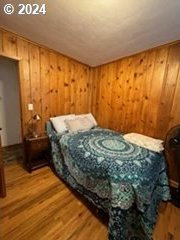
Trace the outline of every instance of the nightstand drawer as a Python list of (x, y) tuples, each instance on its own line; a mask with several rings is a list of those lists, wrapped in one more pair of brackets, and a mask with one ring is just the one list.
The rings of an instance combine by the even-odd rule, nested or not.
[(24, 142), (25, 152), (25, 165), (26, 169), (30, 172), (35, 169), (49, 164), (50, 156), (50, 145), (49, 140), (47, 136), (40, 136), (42, 137), (32, 138), (25, 138)]

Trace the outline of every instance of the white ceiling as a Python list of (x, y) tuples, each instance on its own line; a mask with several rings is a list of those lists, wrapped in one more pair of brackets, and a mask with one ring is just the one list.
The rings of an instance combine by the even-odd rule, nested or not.
[[(30, 0), (9, 0), (0, 0), (0, 26), (12, 31), (33, 41), (39, 43), (91, 66), (97, 66), (114, 60), (126, 56), (173, 41), (180, 39), (180, 0), (38, 0), (34, 1)], [(46, 15), (17, 15), (18, 3), (46, 3)], [(11, 15), (6, 15), (3, 11), (3, 6), (8, 3), (15, 5), (15, 12)]]

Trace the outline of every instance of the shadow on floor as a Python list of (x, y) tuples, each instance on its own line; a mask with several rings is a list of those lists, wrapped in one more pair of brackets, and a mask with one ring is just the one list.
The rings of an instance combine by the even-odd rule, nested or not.
[(24, 159), (24, 151), (23, 144), (18, 144), (14, 145), (5, 147), (2, 147), (2, 160), (3, 158), (4, 165), (8, 165), (13, 163), (15, 162), (21, 165), (23, 165)]

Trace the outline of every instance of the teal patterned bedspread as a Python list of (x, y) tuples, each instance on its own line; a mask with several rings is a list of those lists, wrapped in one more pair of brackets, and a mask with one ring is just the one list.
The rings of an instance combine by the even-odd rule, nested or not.
[(68, 183), (72, 187), (82, 194), (95, 205), (108, 213), (109, 217), (109, 240), (134, 240), (136, 239), (147, 240), (151, 239), (152, 235), (153, 227), (156, 221), (157, 210), (161, 200), (166, 200), (170, 199), (168, 181), (164, 157), (161, 153), (157, 153), (138, 146), (127, 141), (118, 133), (111, 130), (99, 128), (92, 129), (88, 131), (75, 133), (69, 133), (62, 135), (57, 135), (51, 126), (49, 121), (46, 128), (51, 142), (53, 161), (54, 166), (58, 175)]

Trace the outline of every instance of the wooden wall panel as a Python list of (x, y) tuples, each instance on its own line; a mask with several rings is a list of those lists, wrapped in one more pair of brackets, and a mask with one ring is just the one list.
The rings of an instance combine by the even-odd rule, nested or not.
[(76, 66), (74, 61), (70, 61), (69, 63), (70, 65), (70, 69), (69, 73), (70, 77), (70, 96), (71, 94), (70, 103), (70, 110), (71, 112), (75, 112), (78, 101), (76, 99), (78, 84), (75, 82), (77, 81), (76, 74), (77, 76)]
[(146, 122), (146, 131), (148, 130), (147, 134), (151, 136), (155, 136), (160, 138), (164, 138), (166, 133), (167, 132), (160, 132), (158, 128), (159, 123), (157, 118), (160, 104), (160, 98), (164, 79), (166, 70), (166, 63), (168, 55), (168, 47), (163, 47), (165, 48), (161, 48), (156, 51), (156, 55), (151, 82), (151, 86), (149, 98), (149, 103), (146, 110), (149, 109), (148, 122)]
[[(34, 108), (33, 114), (39, 114), (41, 118), (41, 100), (42, 98), (41, 93), (40, 68), (39, 69), (40, 61), (40, 54), (39, 47), (35, 45), (31, 44), (29, 44), (29, 62), (30, 72), (30, 76), (31, 82), (30, 80), (31, 98), (31, 103), (33, 104)], [(42, 130), (41, 122), (39, 120), (37, 123), (37, 133), (40, 134)]]
[[(177, 123), (178, 123), (178, 119), (176, 120), (174, 119), (173, 121), (169, 118), (171, 118), (171, 114), (166, 115), (168, 114), (166, 113), (171, 113), (171, 111), (173, 107), (173, 100), (177, 100), (178, 96), (175, 95), (176, 88), (178, 89), (180, 83), (178, 79), (179, 68), (180, 66), (179, 62), (180, 54), (180, 48), (178, 44), (169, 47), (169, 55), (167, 61), (167, 65), (166, 70), (164, 76), (163, 87), (161, 92), (160, 101), (157, 118), (157, 126), (160, 132), (163, 132), (165, 128), (166, 129), (172, 128), (174, 124), (173, 122)], [(180, 116), (180, 114), (174, 112), (174, 117), (176, 117)], [(178, 101), (180, 102), (180, 98)], [(178, 111), (178, 107), (176, 110)]]
[[(83, 111), (84, 108), (85, 110), (88, 105), (89, 93), (89, 68), (85, 67), (85, 66), (76, 66), (76, 68), (77, 70), (75, 75), (73, 79), (75, 79), (76, 85), (75, 90), (76, 88), (76, 91), (74, 97), (75, 112), (79, 113), (80, 115)], [(76, 63), (76, 65), (78, 64), (79, 65), (79, 63)], [(78, 97), (78, 98), (76, 97), (77, 95)]]
[[(20, 85), (21, 103), (22, 115), (22, 121), (23, 135), (27, 134), (28, 132), (28, 124), (30, 120), (32, 117), (32, 112), (28, 110), (28, 104), (31, 103), (32, 103), (31, 90), (30, 76), (29, 51), (29, 43), (21, 39), (18, 39), (17, 42), (17, 56), (18, 56), (22, 59), (19, 61), (19, 65)], [(7, 54), (10, 56), (12, 55)]]
[[(52, 116), (71, 113), (85, 113), (90, 111), (90, 106), (89, 102), (90, 90), (88, 86), (90, 68), (87, 66), (75, 61), (56, 52), (43, 47), (29, 41), (7, 31), (3, 29), (0, 29), (0, 55), (19, 60), (20, 87), (22, 116), (22, 123), (23, 135), (28, 134), (28, 123), (32, 116), (37, 113), (41, 116), (41, 120), (38, 124), (38, 134), (43, 133), (45, 128), (45, 122)], [(34, 107), (34, 111), (28, 111), (28, 103), (33, 103)], [(77, 88), (77, 92), (73, 91)]]
[(147, 53), (148, 57), (147, 56), (147, 61), (146, 70), (145, 68), (146, 74), (144, 84), (144, 89), (142, 103), (142, 110), (140, 115), (141, 119), (141, 130), (140, 132), (145, 134), (148, 135), (149, 133), (149, 129), (151, 122), (149, 118), (149, 112), (146, 110), (149, 109), (151, 98), (152, 91), (151, 93), (152, 85), (152, 81), (154, 72), (156, 56), (156, 51), (151, 51)]
[(71, 105), (70, 92), (71, 94), (70, 87), (70, 74), (69, 61), (66, 57), (62, 66), (62, 71), (64, 83), (64, 113), (67, 114), (69, 113), (71, 108), (70, 103)]
[(3, 34), (3, 40), (2, 38), (3, 44), (3, 49), (6, 54), (12, 56), (17, 56), (17, 36), (13, 34), (6, 32), (4, 33)]
[(64, 88), (65, 88), (64, 80), (65, 82), (64, 71), (65, 57), (63, 56), (57, 56), (57, 75), (58, 83), (57, 88), (58, 94), (57, 111), (60, 115), (64, 113), (65, 113), (65, 92)]
[(49, 56), (50, 69), (48, 70), (50, 71), (49, 76), (50, 80), (49, 78), (50, 84), (49, 82), (50, 90), (50, 101), (49, 105), (50, 111), (50, 117), (52, 117), (56, 116), (58, 112), (57, 109), (58, 96), (57, 85), (58, 87), (57, 78), (57, 54), (51, 52)]
[[(109, 126), (113, 128), (115, 130), (119, 131), (121, 129), (121, 125), (119, 124), (115, 124), (119, 122), (120, 121), (118, 120), (123, 118), (122, 111), (122, 104), (121, 100), (122, 100), (123, 93), (121, 85), (121, 79), (120, 81), (121, 74), (117, 71), (118, 67), (118, 63), (117, 62), (114, 64), (115, 70), (115, 74), (117, 75), (113, 82), (112, 81), (112, 85), (111, 94), (112, 94), (111, 101), (111, 117), (109, 119)], [(116, 94), (117, 88), (118, 90), (118, 94)]]
[[(168, 129), (169, 129), (178, 124), (180, 124), (179, 117), (180, 119), (180, 103), (179, 105), (180, 101), (180, 68), (179, 66), (177, 80), (175, 87), (175, 92), (173, 98), (172, 107), (170, 111), (169, 122)], [(166, 109), (166, 108), (167, 107), (163, 108)]]
[(44, 128), (46, 121), (48, 121), (50, 114), (50, 77), (50, 66), (49, 51), (46, 49), (41, 48), (40, 51), (40, 70), (41, 88), (42, 106), (42, 128)]

